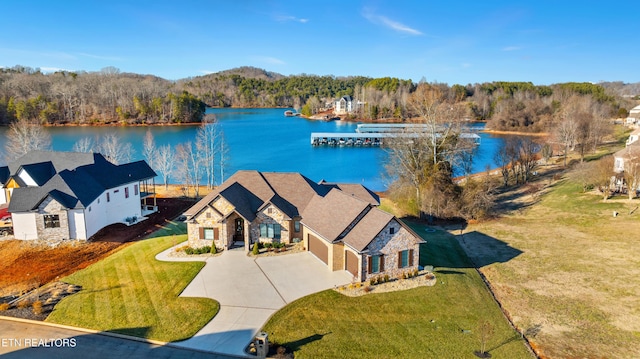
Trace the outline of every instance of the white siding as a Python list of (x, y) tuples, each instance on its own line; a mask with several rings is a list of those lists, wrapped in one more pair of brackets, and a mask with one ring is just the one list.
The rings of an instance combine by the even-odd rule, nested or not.
[(7, 203), (6, 193), (6, 189), (2, 188), (0, 188), (0, 205)]
[(14, 235), (15, 239), (24, 240), (33, 240), (38, 238), (36, 223), (36, 213), (12, 213), (12, 218), (14, 229)]
[(88, 239), (85, 223), (84, 213), (82, 209), (76, 209), (74, 210), (68, 210), (68, 218), (69, 236), (71, 239), (75, 239), (84, 240)]
[[(128, 184), (107, 190), (102, 194), (89, 206), (84, 211), (86, 227), (86, 237), (90, 237), (102, 228), (113, 223), (126, 223), (124, 219), (133, 217), (142, 218), (139, 192), (135, 196), (133, 186), (139, 182), (134, 182)], [(125, 188), (128, 188), (129, 194), (128, 198), (125, 197)], [(107, 201), (107, 193), (109, 193), (109, 201)]]
[(27, 186), (38, 186), (37, 184), (32, 178), (24, 169), (20, 169), (17, 175), (24, 181)]

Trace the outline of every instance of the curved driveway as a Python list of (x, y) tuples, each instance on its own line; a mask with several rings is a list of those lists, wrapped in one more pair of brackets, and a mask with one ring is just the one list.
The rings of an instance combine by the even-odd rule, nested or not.
[(172, 248), (157, 255), (157, 260), (170, 261), (205, 261), (206, 265), (180, 295), (184, 297), (205, 297), (217, 300), (220, 304), (220, 312), (193, 337), (184, 341), (172, 343), (172, 345), (194, 349), (234, 355), (245, 355), (244, 350), (272, 314), (289, 303), (303, 296), (352, 282), (352, 275), (345, 271), (331, 272), (326, 265), (307, 252), (255, 258), (247, 256), (242, 248), (226, 251), (220, 256), (205, 258), (176, 258), (168, 256)]

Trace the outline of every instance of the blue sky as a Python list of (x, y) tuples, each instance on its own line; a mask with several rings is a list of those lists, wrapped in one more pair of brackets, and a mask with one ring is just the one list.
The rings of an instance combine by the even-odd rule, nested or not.
[(2, 17), (0, 24), (0, 66), (9, 67), (19, 65), (39, 68), (43, 71), (70, 70), (98, 71), (106, 66), (114, 66), (122, 71), (155, 75), (172, 80), (201, 75), (241, 66), (254, 66), (286, 75), (303, 74), (346, 76), (392, 77), (463, 84), (496, 81), (530, 81), (537, 85), (573, 81), (613, 81), (640, 82), (640, 52), (638, 45), (640, 1), (578, 1), (566, 0), (497, 1), (460, 0), (455, 2), (428, 0), (402, 1), (303, 1), (251, 0), (205, 1), (92, 1), (31, 1), (1, 1)]

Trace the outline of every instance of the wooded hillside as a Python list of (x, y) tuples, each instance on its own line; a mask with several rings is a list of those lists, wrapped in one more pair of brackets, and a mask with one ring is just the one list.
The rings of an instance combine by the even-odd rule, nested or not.
[[(217, 73), (174, 81), (169, 81), (155, 76), (124, 73), (113, 67), (105, 68), (98, 72), (59, 72), (44, 74), (37, 69), (17, 66), (0, 69), (0, 124), (7, 124), (22, 119), (47, 124), (95, 124), (106, 123), (141, 124), (201, 122), (206, 107), (294, 107), (310, 115), (331, 106), (336, 99), (349, 94), (362, 105), (351, 115), (354, 119), (369, 120), (390, 119), (407, 120), (417, 116), (407, 106), (407, 98), (419, 86), (411, 81), (388, 77), (384, 78), (322, 76), (304, 74), (288, 76), (251, 67), (242, 67)], [(623, 117), (638, 101), (628, 94), (636, 94), (640, 85), (614, 82), (601, 84), (581, 83), (569, 83), (538, 87), (530, 82), (492, 82), (480, 84), (458, 85), (435, 84), (454, 101), (466, 103), (465, 118), (487, 121), (489, 127), (498, 130), (511, 130), (535, 132), (548, 131), (564, 114), (577, 111), (599, 117)]]

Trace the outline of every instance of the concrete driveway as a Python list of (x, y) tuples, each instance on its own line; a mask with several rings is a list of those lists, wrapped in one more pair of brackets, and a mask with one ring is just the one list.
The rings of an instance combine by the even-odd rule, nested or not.
[[(207, 297), (217, 300), (221, 305), (219, 313), (192, 338), (172, 344), (188, 348), (240, 356), (245, 355), (244, 350), (256, 334), (276, 311), (298, 298), (320, 291), (349, 283), (352, 279), (352, 275), (345, 271), (331, 272), (326, 265), (307, 252), (268, 257), (251, 258), (246, 255), (242, 248), (223, 252), (220, 256), (205, 259), (206, 265), (180, 295), (184, 297)], [(159, 254), (156, 258), (165, 261), (202, 261), (202, 258), (174, 258), (168, 257), (170, 249)]]

